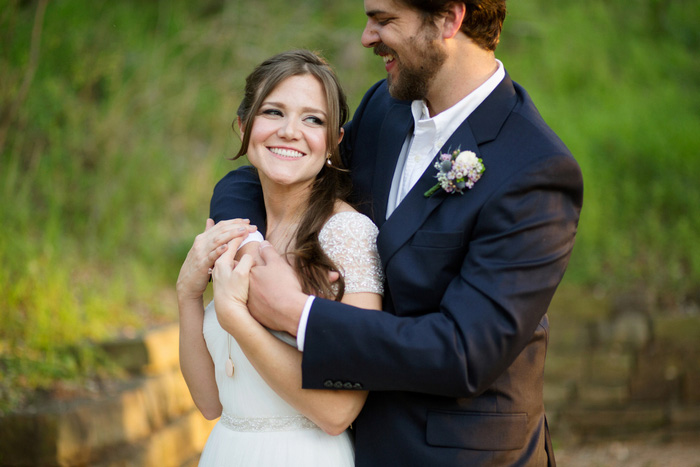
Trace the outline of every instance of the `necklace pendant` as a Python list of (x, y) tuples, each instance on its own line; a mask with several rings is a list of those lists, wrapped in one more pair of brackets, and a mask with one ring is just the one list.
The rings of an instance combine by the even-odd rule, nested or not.
[(226, 374), (229, 377), (233, 377), (234, 371), (234, 367), (232, 359), (231, 360), (230, 356), (226, 362), (225, 368)]

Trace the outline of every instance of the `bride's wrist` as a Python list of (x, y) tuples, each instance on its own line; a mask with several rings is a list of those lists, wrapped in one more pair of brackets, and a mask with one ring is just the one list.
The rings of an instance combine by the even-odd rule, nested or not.
[(235, 338), (238, 332), (249, 328), (250, 325), (257, 323), (248, 310), (246, 306), (238, 303), (228, 303), (226, 304), (217, 304), (215, 308), (217, 313), (217, 317), (222, 327), (230, 333)]
[(180, 309), (187, 308), (185, 307), (196, 305), (203, 305), (203, 294), (197, 295), (193, 295), (178, 291), (177, 294), (177, 299)]

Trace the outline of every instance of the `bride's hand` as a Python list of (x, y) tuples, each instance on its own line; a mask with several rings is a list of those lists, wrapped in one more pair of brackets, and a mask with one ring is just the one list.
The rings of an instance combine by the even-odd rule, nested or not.
[(224, 221), (214, 224), (213, 219), (207, 219), (205, 231), (197, 236), (181, 268), (177, 282), (176, 289), (179, 300), (187, 300), (200, 299), (206, 289), (211, 271), (216, 260), (230, 247), (229, 242), (237, 240), (236, 247), (251, 232), (255, 231), (256, 227), (250, 225), (250, 221), (246, 219), (236, 219)]
[(217, 259), (212, 275), (215, 307), (218, 319), (222, 327), (233, 334), (239, 329), (244, 328), (247, 323), (254, 321), (247, 308), (250, 271), (254, 264), (253, 256), (245, 253), (239, 261), (235, 261), (235, 248), (230, 248)]

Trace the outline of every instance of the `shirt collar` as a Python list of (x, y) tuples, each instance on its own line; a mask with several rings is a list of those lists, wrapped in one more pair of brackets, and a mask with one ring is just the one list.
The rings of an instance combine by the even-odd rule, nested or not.
[(496, 71), (481, 85), (453, 106), (433, 117), (430, 117), (429, 110), (424, 100), (416, 100), (412, 102), (411, 107), (412, 114), (414, 119), (415, 127), (429, 125), (434, 126), (439, 134), (446, 132), (451, 135), (456, 129), (488, 96), (500, 83), (505, 76), (505, 70), (501, 61), (496, 59), (498, 67)]

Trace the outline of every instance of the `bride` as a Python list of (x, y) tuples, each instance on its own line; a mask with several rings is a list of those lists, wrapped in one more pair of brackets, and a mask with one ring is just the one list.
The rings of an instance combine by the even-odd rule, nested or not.
[[(368, 397), (366, 391), (301, 390), (301, 355), (292, 336), (266, 330), (247, 311), (248, 273), (255, 263), (259, 244), (251, 241), (237, 251), (254, 227), (241, 218), (217, 223), (209, 219), (205, 231), (198, 235), (180, 271), (177, 286), (180, 320), (180, 365), (195, 404), (207, 419), (219, 418), (200, 458), (200, 466), (229, 465), (354, 466), (354, 454), (348, 429)], [(349, 176), (342, 166), (338, 147), (348, 113), (345, 97), (330, 66), (312, 52), (300, 50), (278, 54), (259, 65), (247, 78), (244, 98), (238, 110), (238, 124), (244, 140), (237, 156), (246, 155), (260, 177), (267, 218), (266, 244), (285, 255), (299, 277), (305, 292), (370, 309), (380, 309), (383, 278), (376, 247), (377, 228), (343, 200), (349, 191)], [(204, 309), (202, 298), (211, 273), (215, 299)]]

